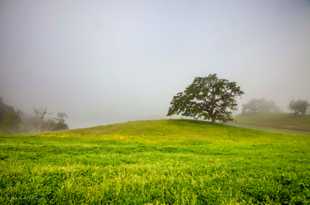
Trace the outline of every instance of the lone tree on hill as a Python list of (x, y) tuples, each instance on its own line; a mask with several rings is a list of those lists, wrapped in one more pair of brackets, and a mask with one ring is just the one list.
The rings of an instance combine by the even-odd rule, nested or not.
[(209, 120), (213, 123), (216, 121), (220, 121), (224, 122), (232, 120), (232, 111), (237, 109), (237, 104), (236, 98), (240, 96), (244, 93), (237, 84), (236, 82), (231, 82), (225, 79), (219, 79), (216, 74), (210, 74), (206, 77), (196, 77), (192, 83), (182, 92), (177, 93), (173, 98), (167, 115), (170, 116), (175, 114), (193, 118), (196, 119), (200, 119)]
[(309, 102), (305, 100), (292, 100), (289, 104), (289, 108), (293, 111), (295, 115), (305, 115), (307, 110), (308, 106), (310, 106)]

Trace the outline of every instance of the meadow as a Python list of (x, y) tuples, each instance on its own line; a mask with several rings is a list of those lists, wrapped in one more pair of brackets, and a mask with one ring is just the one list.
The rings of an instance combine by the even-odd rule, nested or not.
[(256, 114), (251, 114), (239, 115), (235, 117), (235, 123), (240, 124), (238, 125), (243, 125), (255, 127), (269, 128), (274, 129), (278, 129), (290, 131), (306, 132), (310, 132), (310, 115), (297, 115), (286, 113), (254, 113)]
[(37, 134), (0, 134), (0, 204), (310, 204), (310, 133), (298, 133), (274, 132), (235, 127), (224, 125), (215, 125), (205, 122), (185, 120), (158, 120), (156, 121), (137, 121), (96, 127), (92, 128)]

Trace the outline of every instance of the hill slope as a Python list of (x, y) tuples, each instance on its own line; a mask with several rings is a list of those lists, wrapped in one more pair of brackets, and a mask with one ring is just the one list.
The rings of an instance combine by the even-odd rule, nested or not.
[(131, 122), (63, 132), (47, 133), (39, 135), (32, 135), (0, 136), (0, 204), (25, 204), (38, 203), (57, 204), (61, 203), (128, 204), (216, 204), (287, 203), (309, 203), (310, 178), (310, 135), (272, 133), (220, 125), (212, 125), (208, 123), (180, 120), (160, 120)]
[(296, 116), (292, 114), (280, 113), (259, 113), (261, 114), (256, 114), (238, 115), (235, 119), (237, 124), (244, 125), (260, 127), (279, 129), (293, 130), (297, 131), (301, 131), (310, 132), (310, 115), (302, 116)]

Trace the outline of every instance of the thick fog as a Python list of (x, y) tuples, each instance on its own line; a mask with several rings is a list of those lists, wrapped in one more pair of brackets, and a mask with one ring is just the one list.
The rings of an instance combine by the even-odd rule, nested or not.
[(62, 0), (37, 1), (31, 0), (0, 0), (0, 96), (7, 102), (29, 113), (35, 107), (47, 107), (50, 112), (67, 112), (70, 127), (81, 127), (128, 120), (161, 118), (165, 117), (172, 96), (183, 89), (197, 76), (205, 76), (211, 73), (218, 73), (219, 77), (237, 81), (245, 92), (241, 103), (253, 98), (263, 97), (273, 100), (285, 109), (290, 100), (301, 98), (310, 100), (310, 1), (302, 0), (225, 0), (221, 1), (215, 0), (155, 0), (102, 0), (92, 1), (74, 0), (70, 1)]

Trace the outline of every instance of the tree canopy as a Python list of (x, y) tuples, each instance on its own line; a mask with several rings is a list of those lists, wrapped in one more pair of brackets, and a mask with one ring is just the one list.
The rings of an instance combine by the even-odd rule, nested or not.
[(236, 82), (231, 82), (225, 79), (219, 79), (216, 74), (210, 74), (206, 77), (196, 77), (192, 83), (182, 92), (177, 93), (173, 98), (170, 104), (170, 107), (167, 115), (170, 116), (175, 114), (193, 118), (196, 119), (200, 119), (209, 120), (213, 122), (218, 121), (226, 122), (232, 120), (232, 111), (237, 109), (237, 97), (241, 96), (244, 93), (237, 84)]
[(242, 110), (242, 114), (260, 113), (278, 112), (280, 112), (280, 109), (273, 101), (264, 99), (265, 98), (260, 98), (262, 99), (253, 99), (251, 100), (247, 103), (243, 105)]
[(289, 104), (289, 108), (293, 111), (295, 115), (305, 115), (307, 111), (308, 106), (310, 106), (309, 102), (305, 100), (292, 100)]
[(8, 105), (3, 102), (2, 98), (0, 98), (0, 130), (5, 131), (10, 131), (17, 130), (19, 127), (20, 122), (21, 124), (20, 112), (17, 110), (12, 106)]

